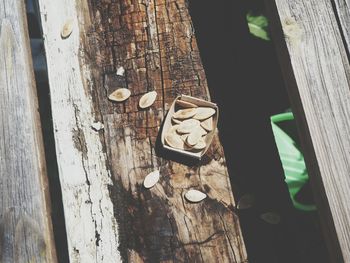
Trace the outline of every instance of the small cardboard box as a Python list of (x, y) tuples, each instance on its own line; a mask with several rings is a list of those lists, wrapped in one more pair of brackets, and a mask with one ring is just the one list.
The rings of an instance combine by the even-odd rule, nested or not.
[[(164, 148), (168, 150), (183, 154), (184, 155), (192, 157), (200, 160), (201, 158), (206, 152), (210, 146), (211, 143), (215, 134), (216, 129), (217, 125), (219, 112), (216, 104), (208, 101), (185, 95), (181, 95), (176, 98), (172, 104), (164, 121), (163, 128), (161, 136), (161, 142)], [(165, 141), (165, 137), (169, 130), (172, 126), (172, 117), (175, 112), (176, 108), (176, 100), (181, 100), (189, 102), (198, 106), (199, 107), (209, 107), (214, 108), (216, 112), (213, 116), (213, 130), (205, 136), (206, 148), (198, 152), (192, 152), (188, 150), (183, 150), (174, 148), (167, 145)]]

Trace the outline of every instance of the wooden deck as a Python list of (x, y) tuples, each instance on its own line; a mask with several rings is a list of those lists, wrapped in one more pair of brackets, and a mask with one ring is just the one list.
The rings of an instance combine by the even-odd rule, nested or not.
[(8, 263), (13, 262), (56, 262), (56, 255), (51, 223), (50, 204), (43, 146), (39, 116), (36, 90), (31, 57), (24, 1), (0, 0), (0, 7), (0, 142), (0, 262)]
[[(234, 210), (235, 205), (227, 171), (223, 149), (216, 136), (207, 156), (200, 163), (163, 152), (157, 136), (166, 112), (174, 98), (179, 94), (186, 94), (206, 99), (210, 98), (195, 38), (194, 31), (185, 1), (81, 1), (57, 0), (53, 1), (39, 0), (48, 67), (56, 148), (67, 232), (69, 256), (71, 262), (209, 262), (215, 258), (220, 262), (247, 262), (247, 257), (238, 218)], [(118, 104), (111, 102), (106, 97), (118, 87), (127, 87), (133, 94), (126, 103)], [(141, 110), (136, 106), (141, 95), (152, 90), (158, 91), (157, 101), (150, 109)], [(199, 189), (208, 194), (208, 198), (200, 204), (191, 204), (184, 200), (184, 193), (191, 188)], [(150, 191), (142, 187), (143, 178), (157, 168), (161, 173), (160, 183)], [(63, 24), (71, 18), (73, 22), (73, 32), (67, 40), (59, 37)], [(95, 122), (104, 123), (104, 130), (96, 131), (91, 126)], [(120, 76), (116, 74), (118, 67), (125, 68), (125, 76)]]
[(347, 1), (336, 0), (332, 2), (324, 0), (301, 1), (279, 0), (267, 1), (273, 23), (272, 31), (274, 40), (279, 54), (282, 68), (300, 133), (304, 152), (321, 220), (325, 238), (328, 244), (332, 262), (350, 262), (350, 208), (349, 203), (350, 175), (350, 95), (349, 84), (350, 76), (349, 53), (349, 35), (350, 11)]

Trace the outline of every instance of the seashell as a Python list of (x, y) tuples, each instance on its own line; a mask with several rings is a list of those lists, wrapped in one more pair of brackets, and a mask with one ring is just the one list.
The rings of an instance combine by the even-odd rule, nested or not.
[(176, 103), (178, 105), (181, 107), (186, 108), (197, 108), (198, 106), (192, 103), (182, 100), (177, 100)]
[(165, 141), (170, 147), (183, 150), (185, 149), (185, 145), (183, 140), (181, 139), (180, 135), (179, 135), (174, 132), (168, 132), (166, 136), (165, 137)]
[(140, 98), (139, 103), (139, 107), (142, 108), (147, 108), (151, 106), (154, 103), (157, 96), (157, 92), (156, 91), (152, 91), (145, 94)]
[(147, 175), (144, 180), (143, 184), (145, 188), (150, 188), (154, 186), (158, 181), (160, 177), (160, 175), (159, 170), (156, 170), (152, 172)]
[(197, 144), (202, 137), (202, 134), (201, 129), (202, 129), (199, 125), (199, 127), (191, 132), (188, 136), (186, 142), (188, 145), (193, 146)]
[(215, 109), (208, 107), (198, 107), (197, 109), (197, 113), (192, 117), (195, 119), (200, 120), (204, 120), (210, 117), (215, 114)]
[(125, 69), (121, 66), (122, 67), (118, 67), (116, 74), (116, 75), (120, 76), (124, 76), (125, 72)]
[(129, 89), (123, 88), (118, 88), (107, 97), (112, 101), (121, 102), (126, 100), (130, 97), (131, 93)]
[(73, 21), (74, 20), (71, 19), (67, 20), (63, 26), (62, 30), (61, 31), (61, 38), (64, 39), (68, 38), (71, 34), (73, 30)]
[(209, 132), (213, 130), (213, 118), (211, 117), (207, 119), (203, 121), (202, 121), (200, 125), (207, 131)]
[(190, 108), (186, 109), (182, 109), (177, 111), (173, 114), (173, 118), (180, 119), (187, 119), (193, 117), (197, 112), (197, 108)]
[(95, 131), (99, 131), (103, 129), (104, 129), (104, 125), (100, 122), (95, 122), (91, 124), (91, 126)]
[(261, 214), (260, 217), (261, 219), (270, 224), (279, 224), (279, 223), (281, 219), (280, 215), (278, 213), (274, 212), (266, 212), (268, 213)]
[(194, 130), (199, 128), (200, 126), (200, 122), (198, 120), (192, 119), (187, 119), (180, 123), (177, 129), (177, 132), (182, 133), (189, 133)]
[(237, 204), (237, 208), (238, 210), (242, 210), (250, 208), (254, 205), (255, 198), (254, 197), (252, 194), (244, 194), (240, 199)]
[(192, 189), (190, 190), (189, 191), (185, 193), (185, 198), (190, 202), (196, 203), (201, 201), (207, 197), (207, 195), (206, 194), (202, 192), (197, 190)]
[(191, 148), (194, 150), (201, 150), (205, 148), (206, 148), (206, 143), (202, 137), (197, 143), (198, 144), (196, 144)]

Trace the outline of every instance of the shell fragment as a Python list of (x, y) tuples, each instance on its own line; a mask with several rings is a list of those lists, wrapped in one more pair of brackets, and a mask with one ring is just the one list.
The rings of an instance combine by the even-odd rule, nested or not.
[(184, 142), (179, 135), (174, 132), (171, 132), (171, 131), (165, 136), (165, 140), (168, 145), (173, 148), (184, 150), (185, 146)]
[(156, 170), (152, 172), (147, 175), (144, 180), (143, 184), (145, 188), (150, 188), (154, 186), (158, 181), (160, 177), (160, 174), (158, 170)]
[(125, 72), (125, 70), (122, 66), (118, 68), (116, 74), (116, 75), (120, 76), (124, 76)]
[(130, 97), (131, 93), (129, 89), (123, 88), (118, 88), (118, 89), (114, 91), (114, 92), (110, 94), (108, 98), (112, 101), (121, 102), (126, 100)]
[(181, 107), (186, 108), (197, 108), (198, 106), (190, 102), (182, 100), (177, 100), (176, 103), (178, 105)]
[(99, 131), (103, 129), (104, 129), (104, 127), (103, 123), (99, 122), (95, 122), (91, 124), (92, 129), (96, 130), (94, 131)]
[(189, 119), (180, 123), (177, 129), (177, 132), (182, 133), (190, 133), (194, 130), (199, 128), (200, 126), (200, 122), (197, 120), (193, 119)]
[(206, 147), (206, 143), (202, 137), (198, 142), (198, 143), (193, 146), (192, 149), (195, 150), (201, 150), (205, 148)]
[(201, 128), (202, 127), (198, 127), (198, 128), (192, 131), (188, 136), (186, 141), (188, 145), (193, 146), (197, 144), (202, 137)]
[(275, 224), (273, 225), (279, 224), (279, 223), (281, 219), (280, 215), (278, 213), (274, 212), (266, 212), (268, 213), (261, 214), (260, 217), (261, 219), (270, 224)]
[(197, 190), (192, 189), (190, 190), (189, 191), (185, 193), (185, 198), (190, 202), (196, 203), (201, 201), (207, 197), (207, 195), (206, 194), (202, 192)]
[(139, 103), (139, 107), (143, 109), (143, 108), (147, 108), (151, 106), (155, 101), (157, 96), (157, 92), (156, 91), (152, 91), (145, 94), (140, 98)]
[(74, 20), (70, 19), (68, 20), (67, 20), (65, 24), (64, 24), (62, 29), (61, 32), (61, 38), (64, 39), (68, 38), (71, 34), (73, 30), (73, 21)]
[(186, 109), (183, 109), (176, 111), (173, 115), (174, 118), (179, 119), (187, 119), (193, 117), (197, 112), (197, 108), (190, 108)]
[(195, 114), (193, 118), (199, 120), (204, 120), (210, 117), (215, 114), (215, 109), (208, 107), (198, 107), (197, 109), (197, 113)]
[(213, 130), (213, 118), (211, 117), (201, 122), (201, 125), (205, 130), (209, 132)]

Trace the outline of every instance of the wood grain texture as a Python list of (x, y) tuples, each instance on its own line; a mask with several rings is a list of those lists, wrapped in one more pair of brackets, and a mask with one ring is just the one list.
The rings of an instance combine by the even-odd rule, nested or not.
[[(110, 262), (122, 261), (131, 262), (246, 262), (247, 258), (238, 218), (234, 210), (234, 202), (222, 148), (216, 136), (207, 156), (200, 163), (185, 159), (164, 151), (160, 146), (157, 136), (166, 112), (174, 98), (181, 93), (207, 99), (209, 98), (206, 81), (185, 0), (177, 1), (162, 0), (150, 1), (138, 0), (96, 1), (40, 0), (40, 5), (48, 64), (55, 136), (65, 212), (70, 258), (72, 262)], [(127, 102), (118, 104), (107, 100), (108, 95), (118, 87), (127, 87), (132, 93)], [(191, 204), (184, 200), (184, 194), (190, 187), (208, 193), (208, 198), (199, 204)], [(138, 108), (138, 100), (145, 92), (155, 90), (159, 93), (155, 104), (145, 111)], [(160, 169), (161, 176), (160, 181), (154, 188), (147, 190), (141, 186), (144, 178), (150, 171)], [(67, 18), (74, 21), (73, 33), (68, 39), (62, 40), (59, 35), (62, 26)], [(89, 126), (96, 121), (102, 122), (105, 128), (97, 133)], [(116, 76), (119, 66), (125, 67), (125, 76)]]
[(349, 197), (350, 177), (350, 93), (349, 89), (350, 69), (349, 63), (339, 26), (337, 22), (337, 16), (334, 12), (330, 1), (297, 1), (277, 0), (275, 1), (267, 1), (272, 17), (272, 31), (280, 57), (282, 66), (294, 112), (299, 126), (300, 135), (305, 156), (323, 227), (325, 239), (328, 244), (332, 262), (350, 262), (350, 214)]
[(50, 201), (48, 197), (48, 187), (40, 123), (38, 112), (37, 97), (34, 80), (24, 1), (16, 1), (0, 0), (0, 136), (0, 262), (8, 263), (17, 262), (56, 262), (56, 257), (53, 239), (50, 212)]

